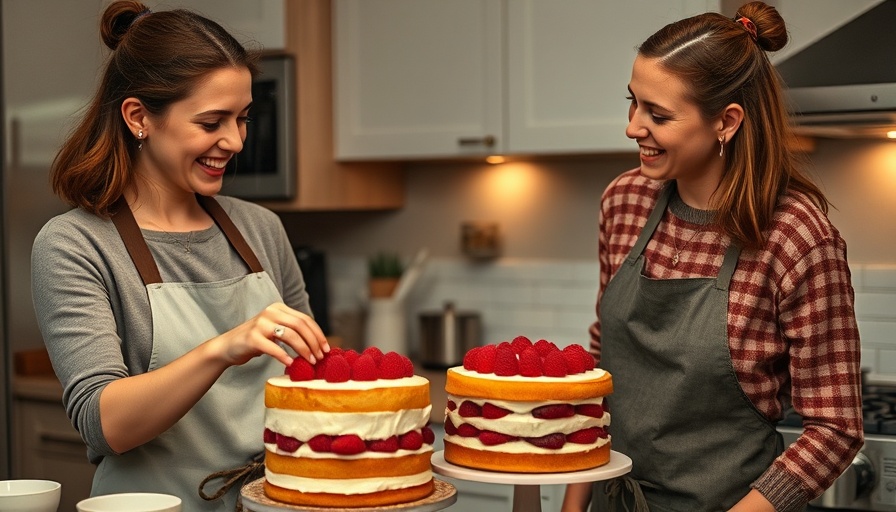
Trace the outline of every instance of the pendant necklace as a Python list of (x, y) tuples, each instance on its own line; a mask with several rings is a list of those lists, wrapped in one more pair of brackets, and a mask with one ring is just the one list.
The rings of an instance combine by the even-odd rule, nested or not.
[(183, 248), (185, 253), (191, 253), (191, 247), (195, 231), (190, 231), (186, 243), (185, 243), (179, 238), (174, 236), (174, 235), (157, 224), (155, 222), (149, 221), (152, 224), (157, 227), (168, 236), (169, 239), (175, 243)]
[(672, 259), (672, 267), (677, 266), (680, 260), (680, 254), (695, 237), (699, 234), (705, 232), (701, 228), (700, 230), (696, 230), (680, 249), (678, 247), (676, 243), (674, 237), (672, 241), (675, 252)]

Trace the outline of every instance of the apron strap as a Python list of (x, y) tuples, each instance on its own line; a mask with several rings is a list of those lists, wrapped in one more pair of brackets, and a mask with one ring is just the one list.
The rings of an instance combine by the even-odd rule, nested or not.
[(736, 243), (732, 242), (727, 249), (716, 281), (716, 288), (720, 290), (728, 290), (729, 288), (730, 282), (735, 271), (741, 251), (741, 247)]
[(220, 227), (231, 244), (236, 250), (253, 273), (259, 273), (264, 271), (257, 257), (233, 222), (220, 205), (213, 197), (208, 196), (204, 196), (197, 194), (197, 198), (200, 204), (212, 217), (218, 226)]
[[(123, 241), (128, 252), (136, 267), (145, 286), (163, 282), (156, 263), (129, 206), (122, 195), (114, 204), (115, 212), (111, 218)], [(211, 216), (252, 273), (259, 273), (264, 271), (257, 257), (229, 216), (214, 198), (196, 194), (197, 200), (206, 212)]]
[(145, 285), (163, 283), (159, 270), (128, 205), (123, 195), (114, 203), (115, 212), (111, 218), (121, 238)]
[(671, 196), (676, 187), (676, 181), (670, 180), (663, 188), (656, 204), (640, 234), (635, 244), (632, 248), (627, 258), (628, 261), (633, 264), (642, 253), (660, 222), (665, 211)]

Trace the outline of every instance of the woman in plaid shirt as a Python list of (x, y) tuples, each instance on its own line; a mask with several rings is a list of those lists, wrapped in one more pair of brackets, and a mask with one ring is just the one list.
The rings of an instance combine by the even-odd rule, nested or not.
[[(564, 511), (583, 510), (593, 496), (593, 511), (621, 492), (626, 501), (656, 511), (797, 511), (823, 492), (850, 463), (863, 443), (858, 334), (844, 240), (827, 219), (828, 201), (803, 171), (788, 142), (792, 138), (779, 80), (765, 53), (780, 49), (788, 41), (784, 22), (773, 7), (756, 1), (743, 6), (733, 19), (712, 12), (669, 24), (640, 46), (631, 77), (628, 135), (639, 144), (641, 166), (616, 178), (603, 194), (600, 227), (600, 287), (597, 322), (591, 327), (591, 349), (602, 367), (614, 374), (615, 391), (611, 398), (613, 448), (633, 459), (633, 470), (625, 482), (598, 483), (593, 494), (588, 484), (568, 486)], [(774, 426), (790, 404), (804, 419), (804, 432), (795, 444), (785, 448)]]

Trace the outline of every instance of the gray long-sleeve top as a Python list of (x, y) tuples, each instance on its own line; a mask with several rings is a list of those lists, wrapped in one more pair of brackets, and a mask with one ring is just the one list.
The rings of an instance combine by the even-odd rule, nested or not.
[[(152, 348), (152, 317), (146, 289), (113, 223), (80, 209), (74, 209), (50, 220), (37, 235), (32, 250), (32, 293), (37, 319), (55, 371), (63, 386), (63, 403), (72, 422), (86, 443), (88, 459), (97, 464), (104, 456), (115, 454), (106, 441), (100, 423), (99, 396), (104, 387), (114, 380), (147, 372)], [(249, 270), (215, 224), (211, 228), (191, 234), (143, 230), (143, 234), (165, 282), (214, 282), (247, 274)], [(219, 202), (241, 232), (278, 289), (286, 304), (307, 314), (311, 313), (302, 275), (280, 219), (272, 212), (258, 205), (233, 198), (217, 196)]]

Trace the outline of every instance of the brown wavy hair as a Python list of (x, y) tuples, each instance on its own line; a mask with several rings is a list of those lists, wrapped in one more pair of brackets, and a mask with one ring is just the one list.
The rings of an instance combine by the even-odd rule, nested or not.
[[(742, 5), (733, 19), (717, 13), (706, 13), (669, 24), (646, 40), (637, 51), (645, 57), (658, 59), (663, 67), (689, 84), (690, 99), (700, 108), (704, 118), (711, 119), (721, 114), (727, 105), (735, 102), (744, 108), (744, 117), (741, 127), (728, 144), (724, 175), (712, 199), (712, 207), (718, 211), (717, 220), (719, 227), (737, 243), (746, 248), (759, 248), (765, 243), (764, 230), (768, 227), (780, 196), (789, 190), (804, 193), (827, 214), (829, 204), (823, 193), (807, 174), (804, 158), (792, 150), (794, 134), (785, 103), (781, 79), (766, 54), (781, 49), (788, 41), (785, 23), (775, 8), (759, 0)], [(743, 22), (734, 21), (742, 17), (747, 18), (755, 27), (755, 37)]]
[(189, 96), (199, 81), (210, 72), (228, 67), (248, 69), (254, 77), (258, 72), (258, 52), (250, 52), (220, 25), (196, 13), (182, 9), (152, 12), (142, 2), (125, 0), (112, 3), (105, 10), (100, 21), (100, 33), (103, 42), (111, 51), (95, 95), (86, 108), (80, 122), (58, 152), (52, 165), (50, 178), (53, 191), (68, 204), (101, 215), (109, 215), (111, 206), (135, 178), (132, 170), (137, 148), (132, 134), (123, 120), (120, 109), (124, 99), (137, 97), (149, 113), (160, 116), (165, 114), (170, 105)]

